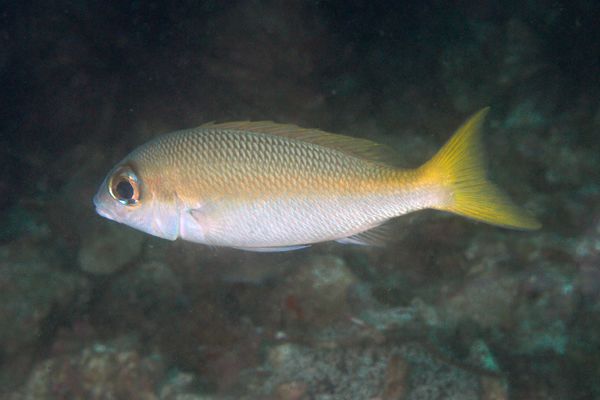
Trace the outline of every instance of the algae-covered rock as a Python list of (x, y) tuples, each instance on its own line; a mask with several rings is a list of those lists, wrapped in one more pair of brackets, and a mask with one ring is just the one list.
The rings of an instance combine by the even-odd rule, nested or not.
[(20, 379), (21, 368), (25, 368), (32, 359), (39, 344), (48, 340), (55, 328), (71, 313), (82, 310), (90, 295), (90, 286), (85, 278), (64, 268), (62, 259), (58, 253), (41, 244), (24, 241), (11, 243), (0, 248), (0, 288), (0, 352), (2, 356), (3, 365), (12, 365), (12, 368), (3, 370), (0, 379), (10, 381), (9, 386)]
[[(288, 393), (301, 394), (300, 398), (335, 399), (427, 400), (449, 399), (464, 400), (476, 400), (491, 399), (491, 393), (506, 395), (501, 383), (496, 383), (499, 378), (488, 375), (484, 386), (481, 375), (447, 362), (416, 343), (408, 343), (400, 345), (328, 348), (310, 347), (292, 344), (281, 344), (270, 349), (268, 353), (268, 376), (258, 391), (245, 394), (242, 399), (260, 398), (270, 395), (276, 398), (295, 398)], [(282, 396), (284, 392), (288, 397)]]
[(349, 299), (351, 289), (359, 282), (342, 258), (330, 255), (308, 257), (305, 261), (297, 264), (294, 269), (285, 278), (273, 293), (270, 301), (272, 305), (278, 305), (282, 311), (284, 320), (293, 325), (295, 324), (315, 326), (323, 326), (348, 317), (351, 310)]
[(122, 399), (135, 400), (232, 400), (232, 397), (207, 394), (198, 377), (194, 374), (174, 369), (168, 369), (166, 360), (160, 353), (146, 353), (141, 350), (140, 342), (134, 337), (123, 336), (106, 342), (98, 341), (87, 345), (77, 351), (67, 354), (55, 355), (35, 364), (26, 382), (19, 389), (14, 391), (7, 398), (11, 400), (54, 400), (58, 399), (87, 400)]
[(119, 270), (129, 263), (137, 260), (141, 252), (144, 234), (125, 227), (112, 223), (97, 224), (94, 229), (88, 232), (83, 236), (81, 246), (78, 255), (78, 261), (81, 269), (86, 272), (97, 275), (107, 275)]
[(96, 343), (85, 348), (77, 354), (54, 357), (41, 362), (35, 366), (28, 380), (22, 389), (14, 394), (14, 398), (47, 400), (54, 399), (117, 399), (146, 400), (158, 399), (158, 388), (160, 380), (164, 375), (165, 364), (160, 357), (143, 355), (129, 344), (119, 343)]
[(0, 345), (4, 354), (14, 354), (37, 341), (45, 328), (45, 324), (52, 323), (51, 319), (58, 316), (62, 312), (71, 309), (89, 296), (87, 280), (79, 275), (67, 272), (56, 265), (60, 260), (56, 255), (48, 254), (45, 249), (38, 249), (26, 243), (17, 243), (12, 245), (7, 245), (0, 248), (0, 283), (2, 287), (0, 294), (0, 317), (3, 322), (0, 326)]

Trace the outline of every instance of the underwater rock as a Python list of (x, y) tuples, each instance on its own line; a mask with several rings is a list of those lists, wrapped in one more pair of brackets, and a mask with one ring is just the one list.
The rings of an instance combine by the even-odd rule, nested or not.
[(205, 382), (218, 387), (233, 385), (243, 369), (255, 364), (260, 350), (256, 341), (256, 330), (250, 323), (238, 301), (245, 289), (235, 284), (231, 287), (207, 275), (203, 265), (177, 264), (177, 258), (174, 266), (164, 261), (145, 261), (114, 276), (99, 293), (94, 314), (101, 323), (98, 329), (107, 334), (134, 332), (144, 338), (146, 344), (175, 360), (177, 367), (201, 376)]
[(470, 364), (489, 372), (497, 374), (501, 372), (498, 364), (490, 349), (484, 341), (480, 339), (474, 341), (470, 346), (468, 360)]
[(578, 266), (578, 273), (574, 284), (576, 292), (580, 293), (588, 308), (596, 315), (600, 310), (600, 217), (590, 224), (587, 234), (578, 239), (574, 249), (575, 253), (576, 262)]
[(63, 268), (63, 260), (56, 250), (47, 248), (44, 244), (25, 241), (17, 241), (0, 247), (0, 320), (0, 352), (2, 356), (3, 365), (12, 365), (12, 367), (3, 370), (0, 379), (1, 385), (9, 387), (20, 379), (21, 368), (27, 366), (41, 342), (46, 341), (56, 327), (71, 313), (79, 311), (90, 297), (90, 286), (85, 278), (77, 274), (70, 273)]
[[(473, 335), (486, 334), (494, 338), (496, 346), (500, 346), (504, 354), (513, 356), (526, 354), (531, 355), (549, 351), (564, 354), (567, 341), (566, 328), (576, 309), (576, 299), (573, 274), (563, 260), (569, 254), (571, 246), (568, 242), (554, 240), (550, 237), (535, 237), (494, 240), (491, 236), (483, 235), (473, 240), (466, 254), (471, 267), (460, 286), (450, 286), (440, 294), (438, 309), (448, 333), (457, 328), (469, 329)], [(463, 340), (468, 340), (466, 331), (462, 331)], [(502, 233), (493, 233), (499, 238)]]
[(511, 319), (515, 300), (518, 292), (519, 282), (513, 276), (490, 273), (468, 281), (459, 293), (441, 301), (440, 310), (445, 322), (450, 325), (467, 320), (474, 322), (480, 327), (487, 329), (501, 326)]
[(61, 398), (98, 400), (111, 398), (136, 400), (159, 399), (158, 394), (159, 384), (165, 373), (165, 367), (161, 357), (154, 355), (145, 356), (141, 354), (127, 340), (123, 342), (90, 345), (77, 354), (51, 358), (44, 361), (35, 366), (27, 382), (21, 390), (13, 395), (13, 399), (33, 399), (46, 400)]
[(176, 371), (169, 371), (166, 376), (166, 380), (160, 383), (160, 390), (158, 395), (158, 399), (163, 400), (235, 400), (234, 397), (223, 396), (215, 394), (199, 393), (198, 387), (199, 385), (199, 379), (194, 374), (175, 370)]
[(498, 84), (511, 86), (537, 74), (544, 66), (544, 61), (541, 49), (541, 43), (538, 37), (528, 24), (517, 18), (512, 18), (506, 22), (504, 29), (504, 35), (501, 64), (499, 69)]
[[(301, 109), (303, 113), (320, 112), (324, 100), (319, 86), (314, 78), (320, 71), (324, 71), (333, 60), (326, 63), (324, 55), (332, 49), (318, 14), (310, 13), (309, 4), (301, 1), (289, 1), (285, 3), (270, 0), (265, 2), (252, 1), (237, 3), (209, 21), (206, 29), (220, 32), (208, 48), (203, 50), (202, 65), (216, 89), (212, 89), (211, 102), (206, 106), (212, 108), (216, 102), (231, 103), (231, 97), (244, 100), (232, 103), (226, 114), (230, 116), (239, 113), (246, 116), (256, 113), (276, 120), (281, 113), (288, 114), (293, 109), (296, 116)], [(244, 111), (236, 109), (243, 103)], [(268, 90), (257, 90), (257, 88), (268, 88)]]
[(48, 225), (51, 237), (66, 248), (69, 257), (76, 256), (83, 239), (96, 234), (101, 219), (94, 211), (92, 198), (106, 166), (106, 155), (98, 146), (88, 145), (79, 145), (63, 150), (59, 156), (51, 165), (44, 169), (44, 173), (38, 177), (36, 184), (40, 192), (37, 207), (33, 208), (39, 214), (38, 218)]
[(481, 400), (509, 400), (508, 391), (508, 386), (505, 380), (488, 376), (482, 376), (480, 381), (482, 394), (481, 395)]
[(511, 318), (514, 306), (519, 289), (519, 279), (505, 267), (507, 260), (506, 255), (508, 251), (505, 243), (501, 242), (482, 243), (475, 240), (468, 252), (477, 251), (477, 258), (472, 254), (467, 253), (470, 258), (471, 274), (463, 279), (462, 286), (446, 290), (440, 294), (438, 310), (445, 325), (449, 327), (468, 321), (472, 321), (480, 327), (485, 329), (496, 328), (507, 323)]
[(386, 375), (383, 388), (382, 393), (379, 397), (383, 400), (403, 400), (408, 392), (408, 375), (409, 367), (407, 362), (403, 358), (398, 355), (393, 355), (390, 359), (386, 371)]
[(347, 318), (351, 310), (348, 302), (350, 290), (358, 281), (342, 259), (331, 255), (311, 257), (301, 263), (285, 277), (285, 281), (273, 292), (271, 304), (281, 306), (284, 320), (291, 324), (325, 326), (341, 319)]
[[(263, 353), (272, 354), (271, 371), (261, 368), (255, 375), (266, 378), (268, 387), (249, 388), (247, 398), (356, 398), (364, 389), (372, 399), (482, 398), (554, 399), (600, 398), (600, 315), (600, 200), (598, 142), (600, 115), (597, 77), (597, 2), (531, 2), (520, 8), (493, 2), (445, 6), (444, 2), (353, 5), (343, 1), (285, 2), (251, 0), (247, 2), (186, 2), (179, 6), (150, 2), (114, 4), (78, 2), (22, 4), (2, 14), (0, 64), (6, 97), (0, 145), (1, 241), (20, 240), (0, 248), (0, 395), (40, 357), (59, 349), (59, 354), (39, 363), (20, 399), (36, 398), (34, 380), (55, 379), (53, 391), (39, 389), (48, 399), (94, 397), (81, 390), (88, 380), (100, 382), (111, 367), (125, 369), (130, 362), (131, 394), (171, 400), (213, 398), (193, 392), (197, 374), (218, 390), (239, 381)], [(407, 240), (381, 249), (353, 249), (334, 244), (297, 253), (251, 255), (148, 238), (94, 216), (91, 198), (106, 168), (133, 147), (162, 131), (194, 126), (208, 120), (268, 119), (328, 129), (358, 137), (379, 137), (399, 150), (398, 160), (412, 167), (423, 161), (459, 117), (490, 103), (493, 109), (485, 138), (493, 178), (544, 221), (540, 233), (516, 233), (427, 212), (405, 218)], [(82, 318), (104, 337), (133, 332), (184, 372), (164, 373), (164, 363), (127, 346), (112, 353), (84, 345), (89, 336), (70, 340), (55, 337), (65, 325), (74, 330)], [(434, 345), (454, 347), (447, 353), (488, 372), (506, 373), (506, 378), (464, 369), (428, 351), (388, 345), (384, 333), (394, 330), (401, 337), (420, 334)], [(394, 309), (368, 304), (368, 295), (357, 295), (362, 314), (348, 300), (357, 287)], [(306, 344), (324, 330), (332, 337), (327, 350)], [(342, 348), (342, 339), (359, 337), (363, 344), (370, 333), (376, 344)], [(264, 344), (279, 333), (302, 344)], [(100, 374), (91, 373), (85, 358), (99, 364)], [(360, 253), (369, 255), (362, 265), (352, 268)], [(308, 258), (319, 251), (345, 255)], [(447, 393), (439, 387), (450, 380)]]
[(18, 205), (7, 210), (0, 215), (4, 222), (3, 223), (2, 230), (0, 230), (0, 242), (10, 241), (26, 235), (29, 237), (33, 237), (41, 239), (46, 238), (50, 235), (50, 231), (47, 225), (38, 220), (35, 215), (25, 208)]
[(199, 377), (194, 374), (177, 370), (168, 370), (162, 355), (157, 353), (143, 354), (140, 349), (141, 345), (135, 337), (123, 336), (107, 342), (97, 342), (83, 346), (80, 350), (67, 354), (55, 355), (36, 364), (33, 368), (25, 384), (19, 389), (10, 394), (8, 399), (15, 400), (95, 399), (168, 400), (223, 400), (232, 398), (202, 393)]
[(473, 21), (469, 27), (469, 33), (465, 40), (458, 41), (444, 50), (440, 67), (441, 80), (448, 93), (455, 109), (465, 113), (481, 107), (484, 104), (489, 104), (508, 90), (519, 90), (519, 86), (540, 75), (540, 71), (547, 67), (540, 48), (540, 41), (533, 30), (525, 23), (516, 17), (503, 24), (495, 24), (488, 21)]
[(569, 338), (568, 327), (575, 312), (578, 298), (573, 290), (573, 278), (550, 265), (546, 265), (537, 270), (534, 270), (521, 281), (519, 301), (515, 306), (514, 317), (516, 324), (515, 329), (510, 333), (513, 345), (508, 347), (516, 354), (526, 354), (531, 355), (553, 353), (557, 355), (565, 354)]
[(307, 385), (302, 382), (292, 381), (290, 382), (282, 383), (275, 389), (274, 400), (298, 400), (309, 399), (306, 395), (307, 391)]
[(176, 276), (166, 264), (156, 261), (142, 262), (142, 263), (120, 275), (110, 283), (103, 295), (101, 303), (98, 309), (99, 314), (116, 326), (130, 328), (136, 326), (139, 332), (157, 333), (160, 329), (170, 317), (180, 301), (183, 301), (182, 286), (180, 278)]
[(137, 259), (141, 252), (144, 234), (133, 230), (124, 228), (113, 223), (100, 224), (99, 222), (93, 229), (83, 236), (83, 241), (79, 250), (78, 257), (79, 266), (84, 271), (96, 275), (106, 275), (114, 273), (129, 263)]
[(269, 375), (256, 392), (247, 393), (242, 399), (258, 398), (270, 395), (276, 398), (282, 386), (289, 385), (292, 381), (305, 398), (408, 400), (458, 399), (463, 400), (491, 398), (483, 396), (479, 376), (437, 358), (417, 343), (408, 343), (398, 346), (380, 346), (327, 348), (309, 347), (293, 344), (281, 344), (270, 349), (268, 353), (268, 367)]
[(600, 362), (597, 351), (600, 346), (600, 337), (598, 333), (600, 329), (600, 218), (596, 217), (594, 221), (588, 219), (586, 233), (576, 240), (574, 245), (575, 261), (577, 271), (573, 285), (573, 291), (580, 301), (576, 310), (580, 318), (574, 318), (569, 322), (566, 332), (568, 340), (566, 351), (566, 358), (570, 360), (575, 369), (583, 366), (591, 373), (582, 374), (581, 378), (584, 383), (580, 385), (582, 393), (586, 388), (593, 394), (587, 397), (596, 398), (600, 397), (600, 386), (597, 377), (600, 372)]

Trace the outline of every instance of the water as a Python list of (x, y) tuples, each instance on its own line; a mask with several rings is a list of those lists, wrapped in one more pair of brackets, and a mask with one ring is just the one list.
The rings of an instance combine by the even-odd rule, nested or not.
[[(0, 82), (3, 90), (0, 111), (0, 398), (15, 399), (599, 399), (600, 241), (599, 130), (600, 126), (599, 7), (596, 2), (426, 2), (258, 1), (228, 2), (65, 2), (4, 3), (0, 9)], [(395, 147), (403, 165), (413, 168), (429, 158), (466, 116), (489, 104), (492, 108), (484, 132), (490, 177), (541, 220), (544, 228), (534, 232), (509, 231), (429, 210), (402, 217), (391, 226), (392, 242), (383, 249), (326, 243), (292, 253), (258, 254), (157, 239), (95, 215), (91, 199), (108, 169), (134, 147), (161, 133), (217, 120), (273, 120), (371, 139)]]

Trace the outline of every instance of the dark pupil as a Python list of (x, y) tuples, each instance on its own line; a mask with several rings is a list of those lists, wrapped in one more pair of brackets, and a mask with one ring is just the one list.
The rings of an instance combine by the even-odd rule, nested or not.
[(120, 200), (131, 200), (133, 196), (134, 192), (133, 186), (127, 181), (122, 181), (117, 184), (116, 188), (116, 192), (117, 196)]

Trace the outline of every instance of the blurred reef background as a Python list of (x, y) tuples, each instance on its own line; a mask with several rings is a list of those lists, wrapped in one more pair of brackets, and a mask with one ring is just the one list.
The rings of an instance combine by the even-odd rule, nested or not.
[[(422, 1), (255, 0), (243, 1), (1, 1), (0, 5), (0, 397), (12, 400), (41, 399), (279, 400), (336, 399), (423, 400), (438, 399), (600, 399), (600, 3), (594, 0)], [(484, 131), (492, 179), (544, 222), (543, 230), (532, 232), (507, 231), (436, 212), (422, 212), (400, 218), (394, 226), (395, 241), (384, 249), (327, 244), (292, 253), (258, 254), (157, 239), (96, 216), (91, 199), (107, 171), (131, 149), (160, 133), (216, 121), (267, 119), (367, 138), (395, 147), (407, 168), (427, 160), (468, 115), (489, 104), (493, 108)]]

